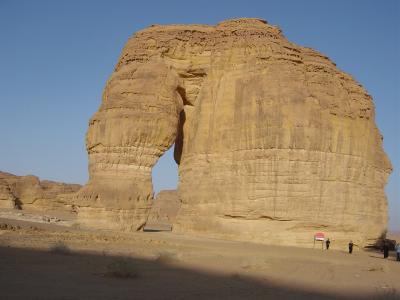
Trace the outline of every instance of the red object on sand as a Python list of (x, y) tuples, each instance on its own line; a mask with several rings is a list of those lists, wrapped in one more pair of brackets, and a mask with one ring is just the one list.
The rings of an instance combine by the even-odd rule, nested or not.
[(318, 241), (324, 241), (325, 239), (325, 234), (321, 232), (319, 232), (314, 235), (314, 239)]

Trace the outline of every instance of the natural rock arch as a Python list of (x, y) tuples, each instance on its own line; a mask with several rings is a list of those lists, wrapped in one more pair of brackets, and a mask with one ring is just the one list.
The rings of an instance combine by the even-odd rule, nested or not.
[(152, 26), (137, 33), (127, 42), (114, 72), (106, 85), (100, 109), (91, 119), (87, 136), (90, 180), (77, 196), (81, 222), (105, 228), (140, 229), (145, 222), (152, 196), (150, 172), (158, 157), (173, 143), (177, 145), (175, 154), (180, 176), (178, 192), (182, 205), (173, 230), (226, 238), (297, 244), (306, 244), (314, 232), (323, 228), (339, 242), (351, 239), (361, 244), (376, 240), (386, 228), (387, 208), (384, 187), (392, 167), (382, 148), (382, 138), (374, 122), (374, 109), (372, 99), (364, 89), (347, 74), (342, 72), (325, 56), (309, 48), (302, 47), (287, 41), (278, 28), (258, 19), (227, 20), (215, 26), (185, 25)]

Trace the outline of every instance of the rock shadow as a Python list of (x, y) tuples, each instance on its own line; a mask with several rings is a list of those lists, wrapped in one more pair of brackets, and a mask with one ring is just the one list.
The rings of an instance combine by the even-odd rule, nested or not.
[[(119, 256), (115, 256), (69, 251), (67, 256), (58, 251), (14, 248), (1, 246), (0, 251), (0, 299), (7, 299), (98, 299), (247, 299), (310, 299), (367, 299), (362, 297), (345, 297), (312, 290), (295, 288), (270, 282), (266, 280), (256, 279), (237, 273), (224, 276), (176, 266), (173, 257), (162, 257), (152, 260)], [(400, 299), (394, 290), (393, 295), (378, 295), (369, 299)]]

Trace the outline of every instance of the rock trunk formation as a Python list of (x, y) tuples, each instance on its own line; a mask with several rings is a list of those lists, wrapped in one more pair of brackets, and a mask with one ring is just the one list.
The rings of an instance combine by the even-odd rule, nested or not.
[(179, 115), (183, 106), (182, 99), (179, 93), (182, 89), (180, 79), (173, 69), (162, 61), (157, 59), (144, 63), (139, 60), (119, 65), (107, 83), (103, 95), (103, 101), (99, 110), (90, 121), (86, 142), (89, 155), (89, 171), (90, 179), (88, 183), (80, 192), (77, 198), (77, 202), (80, 207), (79, 213), (82, 224), (125, 230), (137, 230), (144, 226), (151, 204), (153, 193), (151, 171), (158, 158), (174, 143), (178, 127)]
[(80, 206), (79, 216), (82, 222), (106, 228), (140, 229), (146, 220), (152, 197), (151, 170), (158, 158), (175, 142), (175, 159), (179, 166), (179, 195), (182, 205), (174, 225), (176, 231), (233, 239), (252, 240), (271, 243), (307, 245), (316, 231), (324, 231), (339, 243), (352, 239), (360, 244), (372, 243), (385, 231), (387, 220), (387, 207), (384, 188), (392, 167), (382, 148), (382, 138), (374, 122), (374, 106), (370, 95), (349, 75), (341, 71), (325, 56), (312, 49), (299, 46), (288, 41), (278, 28), (258, 19), (238, 19), (223, 22), (215, 26), (185, 25), (152, 26), (137, 33), (127, 42), (114, 71), (105, 88), (100, 108), (90, 121), (87, 137), (90, 180), (75, 199)]

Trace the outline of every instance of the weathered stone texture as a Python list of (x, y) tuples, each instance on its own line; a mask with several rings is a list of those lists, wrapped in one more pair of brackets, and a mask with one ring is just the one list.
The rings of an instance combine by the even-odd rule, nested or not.
[[(8, 184), (3, 178), (0, 178), (0, 208), (6, 208), (11, 209), (15, 208), (15, 197), (12, 193)], [(0, 175), (1, 177), (1, 172)]]
[(77, 184), (68, 184), (45, 180), (40, 181), (38, 177), (32, 175), (24, 176), (18, 176), (0, 171), (0, 207), (3, 208), (15, 208), (14, 207), (22, 209), (46, 211), (47, 210), (71, 210), (72, 196), (75, 193), (79, 190), (81, 186)]
[(144, 230), (151, 231), (171, 231), (172, 229), (181, 206), (181, 202), (179, 198), (178, 192), (175, 190), (163, 190), (158, 193), (156, 197), (153, 201), (149, 215)]
[(351, 239), (360, 244), (376, 239), (385, 229), (387, 218), (387, 207), (384, 188), (392, 167), (382, 148), (382, 138), (374, 122), (374, 107), (370, 95), (349, 75), (340, 71), (327, 57), (314, 50), (296, 45), (287, 40), (278, 28), (258, 19), (239, 19), (225, 21), (215, 26), (197, 25), (152, 26), (137, 33), (127, 42), (114, 72), (105, 88), (102, 105), (90, 122), (87, 137), (90, 180), (77, 199), (88, 212), (92, 208), (111, 211), (126, 210), (136, 216), (129, 228), (140, 228), (146, 218), (152, 196), (151, 169), (159, 157), (175, 142), (175, 158), (179, 166), (180, 181), (178, 191), (183, 204), (173, 230), (226, 238), (297, 244), (308, 243), (314, 232), (323, 230), (340, 242)]
[[(157, 160), (174, 142), (178, 126), (179, 114), (182, 109), (183, 103), (178, 91), (180, 80), (176, 73), (167, 65), (158, 59), (145, 64), (138, 62), (134, 62), (119, 66), (109, 80), (104, 91), (102, 104), (99, 110), (90, 121), (87, 137), (87, 147), (89, 155), (89, 169), (90, 179), (88, 183), (80, 192), (76, 200), (80, 207), (80, 216), (83, 223), (99, 226), (98, 215), (100, 213), (105, 225), (100, 227), (135, 230), (144, 226), (153, 195), (151, 176), (151, 170)], [(125, 214), (130, 221), (126, 223)]]

